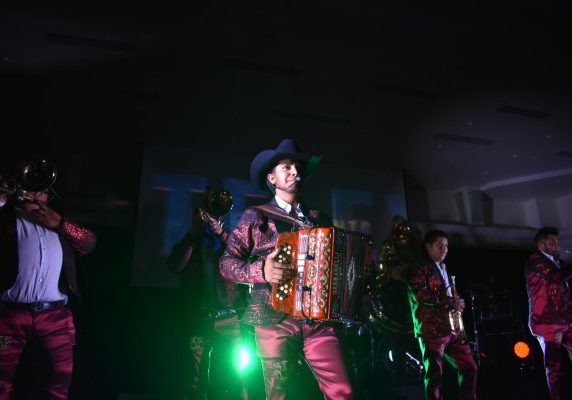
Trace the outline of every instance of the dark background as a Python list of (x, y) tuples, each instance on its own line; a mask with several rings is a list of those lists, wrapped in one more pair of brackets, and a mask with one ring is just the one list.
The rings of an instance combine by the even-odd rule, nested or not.
[[(10, 177), (18, 161), (30, 154), (43, 153), (59, 166), (54, 207), (97, 232), (99, 242), (94, 253), (78, 261), (84, 302), (76, 307), (77, 359), (72, 395), (76, 399), (117, 399), (129, 393), (167, 399), (180, 398), (185, 359), (177, 344), (183, 340), (180, 318), (185, 309), (179, 289), (133, 288), (131, 279), (144, 146), (157, 143), (218, 152), (220, 158), (250, 158), (262, 149), (274, 147), (282, 137), (293, 137), (337, 167), (350, 166), (373, 178), (387, 171), (406, 171), (408, 178), (408, 215), (414, 222), (433, 223), (426, 196), (416, 196), (419, 192), (485, 184), (494, 180), (571, 169), (570, 13), (563, 1), (535, 1), (425, 2), (421, 4), (367, 1), (350, 2), (320, 1), (309, 4), (285, 2), (226, 2), (72, 1), (2, 3), (0, 11), (0, 66), (2, 139), (0, 173)], [(510, 317), (486, 320), (479, 327), (484, 358), (479, 386), (482, 398), (540, 399), (546, 393), (536, 344), (528, 337), (522, 267), (532, 247), (527, 240), (512, 246), (470, 246), (461, 238), (453, 239), (447, 263), (457, 276), (460, 293), (466, 297), (474, 289), (480, 309), (485, 309), (483, 282), (491, 271), (510, 300)], [(360, 392), (398, 397), (399, 390), (415, 392), (414, 378), (382, 360), (387, 345), (417, 350), (412, 338), (375, 335), (374, 368), (360, 362), (356, 378)], [(525, 200), (540, 193), (553, 200), (570, 194), (570, 173), (557, 180), (530, 181), (494, 192), (494, 200)], [(372, 356), (368, 336), (343, 333), (350, 363)], [(523, 369), (509, 352), (511, 342), (524, 337), (532, 345), (533, 357)], [(316, 393), (311, 378), (301, 375), (307, 399)], [(235, 166), (246, 179), (248, 165)]]

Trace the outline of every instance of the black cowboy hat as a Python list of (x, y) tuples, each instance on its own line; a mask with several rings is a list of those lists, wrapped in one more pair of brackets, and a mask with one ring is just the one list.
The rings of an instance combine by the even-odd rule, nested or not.
[(298, 143), (292, 139), (283, 139), (275, 149), (269, 149), (259, 152), (255, 157), (251, 163), (250, 170), (251, 181), (259, 188), (266, 191), (268, 188), (266, 184), (267, 175), (277, 164), (280, 160), (289, 159), (297, 161), (301, 163), (303, 170), (301, 174), (305, 180), (311, 176), (320, 162), (320, 157), (316, 156), (312, 156), (301, 152)]

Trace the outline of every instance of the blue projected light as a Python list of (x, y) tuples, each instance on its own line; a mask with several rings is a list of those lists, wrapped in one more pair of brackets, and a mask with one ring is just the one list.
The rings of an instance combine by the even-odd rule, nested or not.
[(334, 226), (343, 229), (354, 231), (358, 231), (367, 234), (371, 234), (371, 215), (364, 215), (370, 213), (373, 206), (373, 196), (370, 191), (341, 189), (332, 189), (332, 210), (334, 222)]
[[(207, 177), (179, 174), (167, 174), (157, 173), (152, 176), (151, 183), (154, 190), (159, 190), (167, 193), (163, 210), (165, 215), (163, 223), (164, 239), (162, 246), (163, 252), (168, 252), (174, 244), (182, 238), (188, 230), (192, 212), (199, 204), (194, 204), (192, 193), (199, 193), (204, 192), (209, 182)], [(247, 196), (260, 197), (262, 203), (269, 193), (260, 191), (249, 180), (231, 179), (225, 179), (222, 186), (233, 195), (233, 206), (229, 214), (225, 219), (228, 224), (228, 230), (233, 228), (247, 206), (246, 201)]]
[(189, 228), (190, 218), (192, 211), (196, 205), (191, 203), (192, 195), (192, 191), (203, 192), (208, 182), (207, 178), (203, 176), (195, 176), (176, 174), (163, 174), (157, 173), (152, 176), (151, 184), (155, 190), (162, 190), (167, 192), (166, 204), (164, 206), (164, 212), (165, 218), (163, 223), (164, 237), (162, 248), (163, 252), (169, 252), (172, 245), (181, 239), (185, 234)]
[(260, 203), (264, 203), (269, 196), (270, 196), (268, 192), (262, 191), (254, 186), (250, 181), (238, 179), (223, 179), (223, 187), (229, 191), (232, 195), (234, 200), (233, 207), (229, 214), (229, 229), (233, 228), (241, 217), (243, 212), (248, 205), (247, 202), (248, 197), (256, 197), (260, 198)]
[[(164, 287), (180, 287), (180, 277), (166, 267), (166, 259), (176, 244), (184, 238), (190, 227), (193, 211), (199, 206), (207, 186), (223, 187), (233, 195), (233, 207), (224, 218), (225, 228), (230, 234), (247, 207), (267, 202), (273, 196), (270, 192), (257, 188), (244, 175), (250, 160), (239, 154), (240, 166), (235, 168), (236, 160), (231, 158), (222, 160), (218, 153), (198, 148), (170, 148), (166, 150), (164, 146), (150, 146), (145, 149), (141, 180), (131, 284), (135, 286)], [(324, 175), (320, 186), (308, 193), (306, 206), (318, 209), (333, 220), (333, 227), (364, 233), (374, 238), (385, 233), (392, 215), (406, 215), (402, 181), (399, 173), (373, 171), (362, 184), (360, 180), (351, 181), (352, 187), (338, 187), (339, 180), (351, 179), (356, 175), (346, 168), (338, 174)], [(215, 166), (208, 163), (211, 159), (221, 159)]]

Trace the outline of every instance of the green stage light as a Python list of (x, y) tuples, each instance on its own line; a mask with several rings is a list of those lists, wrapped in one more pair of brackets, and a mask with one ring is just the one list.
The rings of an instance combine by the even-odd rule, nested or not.
[(244, 345), (240, 345), (236, 351), (236, 364), (239, 371), (244, 371), (248, 369), (251, 364), (252, 360), (252, 353), (249, 347)]

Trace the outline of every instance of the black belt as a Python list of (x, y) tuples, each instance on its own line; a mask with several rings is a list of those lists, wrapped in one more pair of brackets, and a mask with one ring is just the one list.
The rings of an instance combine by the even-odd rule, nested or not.
[(28, 310), (36, 313), (45, 311), (49, 311), (57, 309), (65, 308), (65, 301), (61, 300), (61, 301), (44, 302), (24, 303), (0, 302), (0, 307), (7, 309), (13, 309)]

